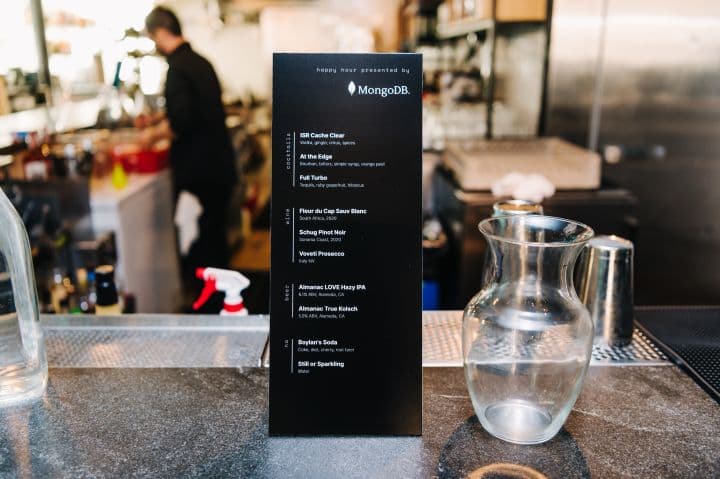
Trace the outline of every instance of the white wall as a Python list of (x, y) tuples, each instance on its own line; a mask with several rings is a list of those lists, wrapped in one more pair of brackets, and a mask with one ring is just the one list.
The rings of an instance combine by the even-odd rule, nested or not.
[(314, 2), (292, 3), (274, 3), (262, 9), (259, 24), (238, 24), (222, 25), (215, 14), (209, 13), (205, 2), (194, 0), (169, 0), (164, 3), (176, 11), (182, 23), (185, 36), (197, 51), (205, 56), (213, 63), (223, 86), (226, 99), (243, 97), (251, 92), (256, 96), (269, 98), (271, 87), (271, 54), (276, 51), (334, 52), (392, 51), (398, 47), (398, 13), (401, 0), (321, 0)]
[(269, 97), (270, 88), (263, 64), (261, 35), (259, 24), (249, 24), (223, 25), (216, 16), (209, 14), (204, 2), (193, 0), (172, 0), (164, 3), (176, 12), (182, 24), (184, 35), (196, 51), (204, 56), (213, 64), (223, 87), (223, 92), (226, 100), (232, 100), (241, 97), (246, 97), (249, 93), (261, 97)]

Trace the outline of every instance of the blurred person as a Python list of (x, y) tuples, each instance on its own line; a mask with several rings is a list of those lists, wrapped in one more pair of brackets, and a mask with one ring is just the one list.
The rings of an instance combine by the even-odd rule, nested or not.
[(202, 213), (198, 220), (199, 234), (186, 256), (181, 259), (184, 283), (188, 294), (197, 294), (202, 286), (202, 282), (195, 278), (195, 268), (200, 267), (210, 267), (227, 268), (229, 261), (226, 221), (230, 199), (237, 179), (234, 163), (234, 153), (229, 133), (225, 124), (225, 113), (221, 98), (221, 88), (216, 73), (209, 62), (193, 50), (183, 36), (180, 23), (176, 15), (168, 8), (157, 6), (146, 16), (145, 25), (148, 37), (153, 40), (159, 53), (166, 57), (168, 64), (165, 92), (166, 116), (145, 132), (144, 142), (152, 142), (162, 137), (171, 137), (170, 159), (176, 199), (183, 190), (196, 196), (202, 208)]

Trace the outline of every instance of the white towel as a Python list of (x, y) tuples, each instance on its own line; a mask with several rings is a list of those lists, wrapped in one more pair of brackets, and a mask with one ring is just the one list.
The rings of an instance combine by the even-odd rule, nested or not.
[(510, 173), (497, 180), (492, 186), (492, 194), (497, 197), (503, 197), (510, 196), (516, 199), (532, 201), (538, 203), (542, 202), (544, 198), (550, 197), (554, 195), (556, 189), (553, 183), (544, 176), (540, 174), (531, 174), (527, 175), (518, 173)]
[(174, 222), (178, 230), (179, 249), (182, 256), (186, 256), (193, 243), (197, 240), (199, 233), (198, 219), (203, 214), (203, 208), (196, 196), (186, 191), (182, 191), (179, 195), (175, 211)]

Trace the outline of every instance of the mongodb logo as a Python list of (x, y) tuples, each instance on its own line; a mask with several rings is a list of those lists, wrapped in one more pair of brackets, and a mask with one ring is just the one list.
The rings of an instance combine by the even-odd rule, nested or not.
[(408, 86), (404, 85), (396, 85), (388, 87), (373, 87), (365, 85), (361, 85), (357, 86), (352, 80), (348, 85), (348, 91), (351, 96), (356, 92), (360, 95), (376, 95), (383, 98), (394, 95), (409, 95), (410, 93)]

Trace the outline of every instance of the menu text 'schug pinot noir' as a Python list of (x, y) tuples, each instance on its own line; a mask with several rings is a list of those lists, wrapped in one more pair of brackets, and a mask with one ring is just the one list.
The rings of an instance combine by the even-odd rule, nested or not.
[(417, 54), (275, 54), (273, 68), (271, 315), (271, 356), (268, 430), (274, 435), (347, 434), (409, 435), (421, 434), (422, 404), (421, 329), (421, 121), (422, 59)]

